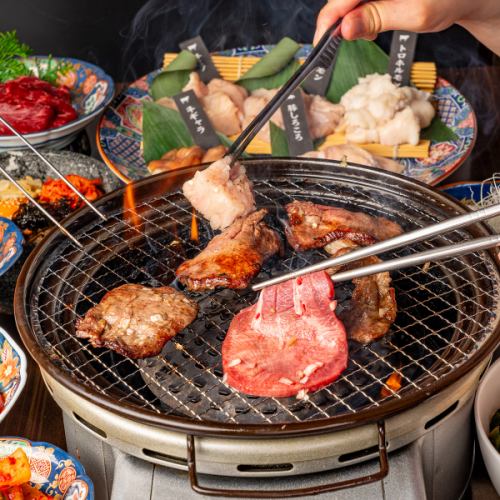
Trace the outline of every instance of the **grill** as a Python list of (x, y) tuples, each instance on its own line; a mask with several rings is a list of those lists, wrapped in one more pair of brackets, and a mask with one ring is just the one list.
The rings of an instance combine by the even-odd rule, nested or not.
[[(116, 191), (99, 202), (99, 209), (109, 217), (104, 223), (86, 208), (68, 218), (66, 226), (83, 245), (83, 251), (54, 231), (34, 253), (23, 270), (16, 292), (16, 318), (24, 341), (42, 368), (67, 388), (109, 410), (140, 421), (200, 434), (282, 435), (348, 427), (385, 418), (417, 404), (446, 387), (480, 363), (498, 342), (498, 294), (500, 278), (496, 264), (490, 253), (482, 252), (393, 273), (399, 312), (387, 338), (364, 347), (350, 342), (348, 368), (337, 381), (302, 401), (292, 398), (262, 398), (243, 395), (225, 384), (221, 367), (221, 345), (233, 315), (257, 300), (255, 292), (225, 290), (191, 295), (201, 306), (197, 320), (165, 346), (161, 356), (140, 361), (129, 360), (105, 349), (95, 349), (75, 336), (75, 322), (108, 291), (124, 283), (134, 282), (150, 286), (172, 285), (179, 287), (175, 280), (175, 267), (202, 249), (214, 234), (202, 220), (198, 220), (200, 241), (191, 240), (192, 208), (177, 189), (196, 169), (190, 168), (177, 175), (162, 174), (133, 184), (135, 208), (123, 209), (126, 190)], [(425, 226), (464, 211), (459, 205), (431, 189), (398, 176), (355, 166), (346, 168), (332, 162), (270, 159), (244, 161), (253, 181), (258, 206), (269, 208), (269, 223), (283, 235), (280, 219), (283, 205), (297, 199), (344, 207), (390, 218), (407, 230)], [(322, 251), (295, 253), (288, 247), (283, 258), (275, 258), (266, 263), (257, 279), (264, 279), (324, 259)], [(485, 226), (478, 224), (465, 230), (457, 230), (429, 241), (381, 256), (388, 258), (489, 234)], [(340, 308), (345, 307), (353, 288), (351, 284), (339, 284), (335, 289)], [(386, 381), (395, 373), (401, 380), (401, 389), (395, 390)]]

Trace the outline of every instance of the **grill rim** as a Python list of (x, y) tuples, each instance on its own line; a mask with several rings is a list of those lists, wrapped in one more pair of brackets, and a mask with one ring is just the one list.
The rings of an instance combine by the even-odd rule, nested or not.
[[(198, 436), (219, 436), (257, 438), (302, 436), (325, 433), (375, 423), (420, 403), (427, 398), (433, 396), (452, 384), (474, 368), (490, 355), (500, 340), (500, 323), (497, 311), (492, 311), (497, 317), (495, 328), (477, 351), (460, 366), (431, 384), (427, 390), (415, 391), (400, 399), (394, 399), (379, 407), (371, 407), (352, 414), (301, 422), (262, 424), (231, 424), (214, 421), (192, 420), (187, 418), (161, 414), (123, 401), (118, 403), (115, 399), (74, 380), (68, 372), (54, 364), (39, 345), (30, 324), (29, 313), (30, 306), (28, 300), (30, 287), (40, 268), (40, 262), (51, 245), (57, 246), (57, 240), (65, 240), (57, 228), (53, 228), (26, 260), (17, 281), (14, 298), (14, 311), (16, 324), (25, 347), (38, 365), (61, 384), (91, 402), (123, 417), (170, 430)], [(472, 211), (451, 197), (432, 187), (404, 176), (357, 164), (350, 164), (345, 168), (340, 162), (327, 160), (276, 157), (246, 159), (241, 162), (245, 165), (281, 165), (286, 164), (304, 168), (311, 168), (311, 176), (304, 172), (304, 177), (317, 178), (312, 167), (340, 167), (353, 170), (360, 179), (369, 180), (365, 174), (385, 177), (388, 183), (395, 178), (406, 187), (418, 187), (419, 195), (429, 194), (443, 203), (447, 210), (454, 210), (460, 214)], [(134, 190), (150, 185), (161, 184), (169, 178), (177, 184), (184, 181), (197, 171), (208, 165), (180, 169), (174, 173), (162, 173), (133, 182)], [(66, 229), (85, 215), (91, 215), (89, 208), (84, 207), (71, 214), (62, 222)], [(483, 223), (476, 223), (467, 230), (475, 237), (492, 234), (492, 230)], [(104, 196), (95, 204), (97, 208), (118, 197), (123, 197), (128, 185)], [(500, 273), (500, 265), (494, 250), (487, 250), (488, 254), (496, 270)]]

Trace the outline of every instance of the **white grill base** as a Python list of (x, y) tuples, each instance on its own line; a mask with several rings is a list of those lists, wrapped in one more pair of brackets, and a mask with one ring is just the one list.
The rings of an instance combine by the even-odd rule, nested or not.
[[(358, 487), (354, 490), (348, 490), (320, 495), (316, 498), (341, 500), (348, 499), (369, 499), (378, 498), (399, 500), (450, 499), (460, 498), (467, 486), (473, 463), (473, 441), (471, 420), (473, 397), (467, 403), (437, 424), (434, 428), (411, 444), (389, 455), (389, 475), (382, 481)], [(126, 454), (102, 441), (85, 431), (65, 414), (64, 421), (69, 452), (80, 459), (94, 482), (97, 500), (134, 500), (175, 498), (181, 500), (197, 499), (201, 497), (191, 490), (187, 473), (148, 462)], [(349, 479), (375, 472), (379, 466), (376, 460), (327, 472), (297, 476), (254, 479), (200, 475), (200, 482), (205, 485), (241, 489), (288, 489)]]

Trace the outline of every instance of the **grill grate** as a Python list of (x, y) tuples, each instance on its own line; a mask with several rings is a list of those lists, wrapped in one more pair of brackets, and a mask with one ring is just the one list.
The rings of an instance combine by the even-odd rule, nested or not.
[[(196, 321), (167, 344), (160, 356), (140, 361), (126, 359), (106, 349), (95, 349), (74, 335), (75, 320), (97, 303), (107, 291), (127, 282), (156, 286), (176, 284), (174, 270), (184, 259), (194, 256), (213, 236), (209, 226), (199, 220), (201, 242), (190, 241), (191, 209), (184, 197), (177, 193), (140, 199), (136, 210), (140, 229), (131, 224), (133, 213), (122, 210), (120, 196), (109, 211), (107, 222), (93, 221), (79, 227), (76, 234), (86, 250), (82, 252), (67, 241), (58, 245), (40, 265), (28, 297), (32, 330), (46, 357), (77, 381), (97, 393), (162, 416), (175, 415), (194, 421), (213, 421), (231, 424), (278, 424), (330, 419), (382, 407), (388, 403), (424, 391), (468, 361), (492, 334), (496, 326), (499, 283), (497, 269), (485, 252), (431, 264), (428, 269), (414, 268), (392, 273), (399, 311), (389, 337), (366, 346), (349, 343), (349, 367), (337, 381), (302, 401), (292, 398), (259, 398), (238, 393), (224, 383), (220, 355), (221, 345), (233, 314), (256, 301), (255, 292), (225, 290), (191, 295), (199, 303), (200, 313)], [(306, 199), (314, 202), (341, 206), (391, 218), (408, 230), (433, 223), (453, 212), (439, 199), (423, 201), (409, 188), (388, 186), (332, 173), (330, 167), (318, 178), (300, 174), (292, 168), (273, 177), (256, 174), (255, 185), (258, 207), (267, 206), (270, 211), (269, 223), (282, 233), (278, 219), (283, 205), (295, 199)], [(325, 258), (321, 250), (298, 254), (287, 248), (285, 257), (271, 259), (260, 272), (260, 280)], [(428, 242), (386, 254), (386, 258), (423, 250), (430, 247), (472, 238), (467, 231), (457, 230)], [(340, 308), (350, 297), (352, 284), (338, 284), (336, 294)], [(398, 392), (385, 383), (392, 373), (400, 374), (402, 386)]]

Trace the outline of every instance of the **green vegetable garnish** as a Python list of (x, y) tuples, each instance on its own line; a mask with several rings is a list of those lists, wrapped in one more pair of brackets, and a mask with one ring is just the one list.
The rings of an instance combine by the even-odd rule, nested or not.
[(498, 451), (500, 452), (500, 410), (497, 410), (491, 420), (490, 425), (489, 439)]
[[(54, 85), (57, 84), (58, 75), (63, 75), (74, 68), (70, 62), (54, 60), (51, 55), (41, 60), (35, 60), (36, 73), (22, 60), (30, 55), (32, 51), (28, 45), (21, 43), (17, 37), (16, 31), (8, 31), (10, 32), (0, 33), (0, 83), (17, 78), (21, 76), (33, 75)], [(44, 64), (40, 63), (44, 60)]]
[(4, 82), (8, 80), (16, 78), (20, 76), (32, 74), (31, 72), (19, 58), (28, 57), (31, 53), (31, 49), (25, 44), (21, 43), (18, 39), (15, 31), (8, 31), (10, 32), (0, 33), (0, 82)]

